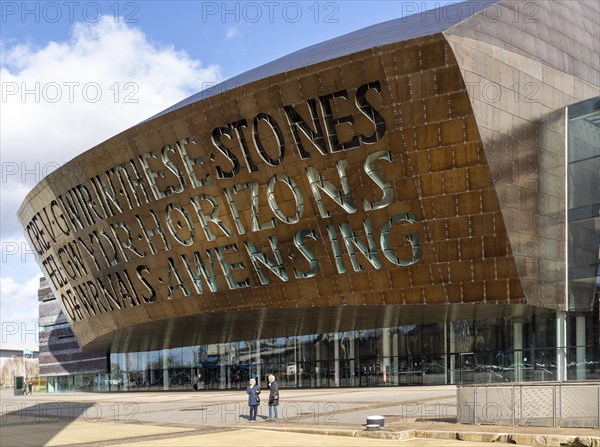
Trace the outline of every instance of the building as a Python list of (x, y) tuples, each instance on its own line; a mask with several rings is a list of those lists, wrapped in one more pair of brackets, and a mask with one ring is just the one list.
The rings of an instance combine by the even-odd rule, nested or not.
[(33, 343), (2, 343), (0, 351), (0, 367), (7, 359), (14, 358), (27, 358), (34, 359), (38, 357), (39, 352), (38, 345)]
[(68, 390), (79, 391), (91, 391), (98, 388), (97, 383), (97, 374), (106, 373), (108, 361), (107, 354), (94, 352), (82, 353), (67, 319), (64, 314), (58, 301), (53, 294), (46, 278), (41, 277), (38, 291), (39, 311), (39, 375), (46, 377), (47, 388), (48, 392)]
[(0, 349), (0, 369), (8, 359), (16, 358), (37, 359), (39, 354), (39, 349), (37, 344), (31, 343), (9, 343), (3, 342)]
[(38, 362), (39, 350), (38, 345), (33, 343), (9, 343), (3, 342), (0, 346), (0, 388), (8, 388), (13, 386), (15, 376), (22, 376), (27, 377), (29, 372), (37, 369), (34, 365)]
[(501, 1), (456, 4), (372, 26), (297, 52), (205, 90), (84, 153), (41, 181), (30, 193), (19, 210), (19, 219), (82, 350), (106, 353), (110, 364), (97, 378), (98, 389), (176, 389), (241, 387), (249, 377), (276, 373), (283, 387), (401, 385), (598, 378), (600, 325), (598, 307), (600, 240), (599, 127), (600, 75), (598, 3), (582, 1)]

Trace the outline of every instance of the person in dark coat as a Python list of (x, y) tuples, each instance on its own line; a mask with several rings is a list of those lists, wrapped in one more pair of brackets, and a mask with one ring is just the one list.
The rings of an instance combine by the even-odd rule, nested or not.
[(249, 420), (251, 422), (256, 421), (257, 414), (257, 410), (260, 403), (260, 396), (259, 398), (260, 391), (255, 379), (250, 379), (249, 384), (247, 388), (248, 398), (248, 404), (250, 409), (250, 413)]
[(278, 418), (279, 391), (279, 385), (274, 375), (268, 375), (268, 386), (270, 390), (268, 405), (269, 409), (269, 415), (268, 420), (277, 420)]

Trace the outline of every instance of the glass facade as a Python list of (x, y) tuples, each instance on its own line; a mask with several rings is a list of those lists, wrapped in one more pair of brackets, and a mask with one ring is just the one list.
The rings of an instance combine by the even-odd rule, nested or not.
[[(556, 319), (554, 312), (534, 315), (521, 319), (496, 319), (378, 329), (207, 345), (134, 353), (111, 353), (110, 358), (110, 373), (96, 375), (93, 380), (94, 391), (192, 390), (243, 389), (250, 377), (256, 377), (264, 384), (268, 374), (275, 374), (282, 388), (359, 387), (378, 386), (431, 385), (528, 381), (548, 381), (557, 379)], [(597, 355), (586, 364), (586, 378), (598, 380), (600, 363)], [(576, 378), (576, 347), (567, 352), (567, 374), (570, 379)], [(599, 335), (598, 320), (587, 321), (591, 339)], [(522, 348), (515, 349), (515, 325), (522, 327)]]
[(594, 98), (568, 107), (568, 217), (569, 257), (568, 261), (569, 301), (569, 309), (588, 311), (598, 305), (600, 281), (600, 98)]
[(567, 119), (568, 139), (567, 145), (568, 173), (567, 199), (568, 221), (568, 304), (571, 311), (569, 327), (573, 328), (569, 335), (568, 346), (575, 346), (570, 348), (569, 379), (587, 380), (587, 369), (592, 365), (597, 365), (600, 340), (597, 334), (589, 330), (589, 326), (600, 318), (599, 306), (600, 296), (600, 96), (568, 107)]
[(79, 392), (102, 391), (103, 389), (98, 386), (97, 379), (100, 375), (92, 374), (71, 374), (73, 375), (51, 376), (47, 377), (46, 387), (47, 392), (59, 392), (72, 391)]

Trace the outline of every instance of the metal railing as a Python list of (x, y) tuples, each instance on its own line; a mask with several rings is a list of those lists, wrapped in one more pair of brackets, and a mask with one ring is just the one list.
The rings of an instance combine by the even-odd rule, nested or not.
[(585, 427), (600, 428), (600, 382), (541, 382), (535, 383), (457, 385), (457, 422), (468, 424), (516, 425), (559, 427)]

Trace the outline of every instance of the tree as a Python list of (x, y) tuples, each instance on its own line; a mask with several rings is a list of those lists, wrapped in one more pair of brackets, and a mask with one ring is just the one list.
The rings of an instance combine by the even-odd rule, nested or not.
[(13, 357), (4, 362), (0, 371), (0, 383), (2, 388), (11, 388), (14, 384), (14, 378), (17, 376), (24, 376), (27, 380), (39, 376), (39, 361), (36, 357), (32, 359), (20, 357)]

